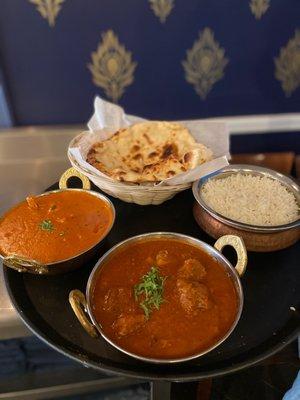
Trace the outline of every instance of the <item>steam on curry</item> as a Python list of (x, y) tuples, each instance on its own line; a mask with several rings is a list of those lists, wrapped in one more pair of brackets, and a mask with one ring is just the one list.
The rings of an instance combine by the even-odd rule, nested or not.
[(91, 300), (93, 314), (106, 337), (125, 351), (147, 358), (168, 359), (186, 357), (204, 351), (212, 346), (225, 336), (234, 322), (237, 315), (238, 305), (238, 297), (233, 281), (219, 262), (203, 251), (193, 245), (170, 239), (154, 239), (132, 244), (116, 253), (103, 265), (96, 278)]

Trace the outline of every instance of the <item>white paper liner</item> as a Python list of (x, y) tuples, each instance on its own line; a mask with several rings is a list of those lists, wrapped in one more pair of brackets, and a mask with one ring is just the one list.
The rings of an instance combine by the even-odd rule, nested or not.
[[(89, 131), (83, 132), (72, 141), (68, 150), (69, 155), (75, 160), (78, 165), (91, 174), (113, 182), (117, 182), (101, 172), (85, 161), (89, 150), (94, 143), (108, 139), (118, 130), (123, 127), (126, 127), (134, 123), (145, 121), (145, 119), (133, 116), (126, 115), (121, 107), (112, 103), (105, 101), (99, 97), (96, 97), (94, 103), (94, 113), (88, 124)], [(212, 173), (228, 165), (229, 147), (229, 132), (225, 123), (200, 120), (187, 120), (185, 121), (177, 121), (186, 127), (194, 137), (196, 141), (203, 144), (211, 149), (213, 153), (213, 160), (200, 165), (193, 169), (162, 181), (155, 186), (172, 185), (176, 185), (190, 183), (204, 176)], [(150, 185), (146, 183), (138, 186)]]

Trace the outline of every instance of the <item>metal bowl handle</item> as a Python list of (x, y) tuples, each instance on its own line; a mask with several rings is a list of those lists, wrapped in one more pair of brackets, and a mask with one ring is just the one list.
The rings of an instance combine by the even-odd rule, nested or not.
[(76, 289), (77, 290), (72, 290), (69, 295), (69, 301), (72, 308), (77, 318), (81, 324), (82, 326), (90, 336), (94, 338), (98, 337), (98, 334), (96, 329), (92, 323), (89, 320), (86, 314), (87, 310), (87, 304), (85, 296), (81, 291)]
[(84, 175), (72, 167), (73, 168), (70, 168), (63, 173), (59, 181), (59, 187), (60, 189), (64, 189), (68, 188), (68, 180), (72, 177), (77, 177), (81, 180), (83, 189), (90, 190), (91, 188), (91, 184), (88, 178)]
[(34, 260), (27, 259), (23, 257), (16, 255), (8, 255), (10, 256), (5, 256), (3, 259), (3, 264), (8, 267), (18, 271), (19, 272), (27, 272), (37, 274), (48, 274), (49, 271), (47, 266), (40, 263)]
[(237, 263), (235, 267), (240, 277), (241, 276), (243, 275), (246, 269), (248, 259), (247, 255), (247, 251), (243, 240), (241, 237), (233, 235), (226, 235), (221, 237), (215, 242), (214, 246), (217, 250), (221, 252), (224, 247), (228, 245), (228, 246), (232, 246), (235, 250), (237, 254)]

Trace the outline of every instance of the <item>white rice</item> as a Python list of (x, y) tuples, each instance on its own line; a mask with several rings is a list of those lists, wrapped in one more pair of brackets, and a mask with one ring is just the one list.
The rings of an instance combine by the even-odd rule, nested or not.
[(263, 226), (276, 226), (286, 224), (294, 221), (299, 218), (299, 205), (294, 195), (283, 185), (278, 181), (265, 176), (264, 177), (247, 174), (236, 173), (226, 177), (217, 179), (211, 178), (204, 184), (201, 190), (201, 195), (206, 204), (215, 211), (227, 218), (237, 221), (252, 225)]

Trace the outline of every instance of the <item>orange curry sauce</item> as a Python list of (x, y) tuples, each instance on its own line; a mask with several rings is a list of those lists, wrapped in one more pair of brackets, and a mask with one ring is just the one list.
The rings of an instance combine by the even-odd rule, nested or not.
[(44, 263), (56, 262), (67, 259), (82, 253), (97, 243), (104, 236), (111, 224), (112, 218), (112, 212), (109, 206), (102, 200), (88, 193), (77, 191), (68, 190), (36, 197), (30, 197), (7, 212), (0, 221), (0, 254), (5, 255), (15, 254)]
[[(91, 299), (92, 311), (106, 336), (113, 342), (125, 350), (135, 354), (149, 358), (165, 359), (170, 358), (180, 358), (193, 355), (209, 348), (225, 335), (232, 325), (236, 317), (238, 309), (238, 296), (233, 282), (223, 267), (212, 257), (203, 251), (191, 245), (170, 239), (154, 239), (139, 243), (135, 243), (113, 255), (102, 267), (96, 279)], [(152, 266), (158, 266), (161, 277), (167, 277), (164, 282), (163, 301), (159, 309), (152, 312), (148, 320), (144, 313), (134, 295), (134, 286), (140, 282), (143, 275), (147, 274)], [(162, 253), (164, 262), (159, 259)]]

